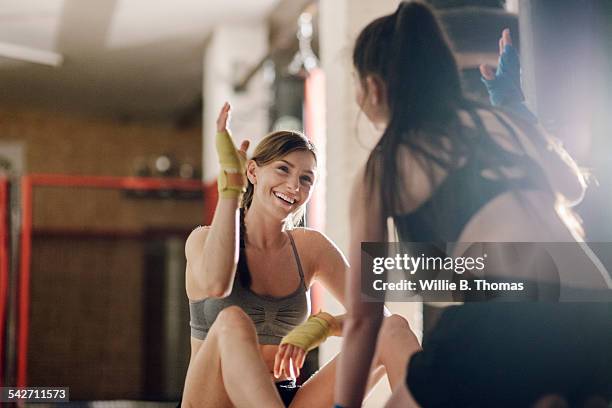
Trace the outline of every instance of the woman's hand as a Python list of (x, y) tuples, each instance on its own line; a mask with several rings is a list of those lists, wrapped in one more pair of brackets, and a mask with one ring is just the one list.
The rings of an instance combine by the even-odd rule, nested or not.
[(219, 114), (217, 121), (217, 127), (216, 146), (221, 169), (218, 180), (218, 189), (221, 197), (226, 198), (239, 198), (246, 188), (246, 154), (249, 144), (249, 140), (243, 140), (240, 146), (240, 149), (236, 149), (227, 125), (230, 117), (231, 106), (226, 102), (223, 106)]
[[(506, 45), (512, 46), (512, 41), (510, 33), (510, 30), (507, 28), (502, 31), (502, 35), (498, 42), (499, 46), (499, 50), (500, 66), (501, 64), (501, 59)], [(494, 68), (490, 65), (486, 64), (481, 64), (479, 68), (483, 78), (490, 81), (496, 79), (496, 72)], [(520, 64), (517, 68), (520, 75)], [(520, 76), (518, 78), (520, 81)]]
[(499, 60), (496, 72), (491, 65), (483, 64), (479, 66), (483, 80), (489, 92), (491, 103), (495, 106), (504, 106), (516, 102), (522, 102), (524, 98), (521, 88), (520, 77), (520, 64), (517, 51), (513, 46), (511, 37), (510, 30), (506, 28), (502, 32), (501, 38), (498, 40), (499, 48)]
[[(229, 124), (231, 117), (231, 105), (227, 102), (225, 102), (221, 109), (216, 122), (217, 126), (217, 132), (219, 133), (226, 132), (231, 135), (231, 131), (229, 129)], [(237, 149), (237, 152), (246, 160), (246, 153), (250, 144), (249, 140), (246, 139), (241, 142), (240, 149)]]
[(528, 109), (524, 103), (525, 98), (521, 86), (521, 74), (520, 61), (517, 51), (513, 46), (510, 31), (507, 27), (502, 32), (501, 38), (498, 40), (499, 48), (499, 59), (497, 71), (492, 66), (485, 64), (480, 65), (480, 72), (482, 76), (482, 81), (485, 85), (489, 94), (490, 100), (493, 106), (506, 108), (509, 111), (531, 123), (537, 123), (537, 119), (533, 113)]
[(280, 345), (275, 357), (274, 368), (274, 375), (276, 378), (285, 377), (297, 378), (300, 374), (300, 370), (303, 366), (306, 356), (308, 352), (305, 350), (289, 343), (285, 343)]

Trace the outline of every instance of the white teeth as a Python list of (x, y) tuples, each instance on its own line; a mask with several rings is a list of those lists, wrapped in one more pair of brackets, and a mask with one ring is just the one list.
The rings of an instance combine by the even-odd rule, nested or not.
[(280, 198), (284, 200), (285, 201), (289, 202), (290, 204), (294, 204), (295, 200), (281, 193), (277, 192), (276, 191), (275, 195)]

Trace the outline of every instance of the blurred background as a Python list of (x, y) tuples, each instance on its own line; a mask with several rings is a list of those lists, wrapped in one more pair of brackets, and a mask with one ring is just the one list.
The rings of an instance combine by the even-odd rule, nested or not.
[[(184, 241), (193, 227), (210, 222), (216, 198), (217, 161), (213, 143), (214, 123), (221, 104), (227, 100), (233, 104), (232, 129), (236, 139), (250, 138), (252, 145), (272, 129), (302, 129), (319, 146), (321, 177), (308, 212), (307, 225), (323, 230), (345, 251), (349, 240), (348, 198), (351, 182), (377, 137), (355, 105), (350, 53), (357, 34), (372, 18), (395, 11), (398, 0), (335, 0), (172, 0), (0, 0), (0, 385), (67, 386), (74, 401), (176, 401), (181, 392), (189, 355), (188, 305), (184, 289)], [(487, 97), (479, 78), (478, 64), (496, 64), (500, 31), (509, 26), (522, 57), (524, 87), (528, 104), (591, 175), (591, 188), (578, 209), (589, 241), (612, 241), (612, 133), (612, 3), (608, 0), (429, 0), (436, 7), (453, 43), (468, 93), (485, 101)], [(389, 305), (392, 311), (404, 314), (421, 335), (432, 327), (435, 311), (418, 303)], [(312, 369), (338, 351), (340, 341), (333, 338), (312, 355)], [(312, 290), (314, 306), (337, 312), (340, 308), (323, 290)], [(379, 406), (389, 393), (383, 382), (368, 406)]]

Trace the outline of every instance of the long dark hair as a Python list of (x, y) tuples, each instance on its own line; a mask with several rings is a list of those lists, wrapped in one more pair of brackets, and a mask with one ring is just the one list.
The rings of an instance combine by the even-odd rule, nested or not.
[[(434, 164), (448, 171), (456, 169), (466, 157), (475, 157), (486, 166), (503, 177), (499, 169), (508, 165), (534, 167), (527, 157), (507, 152), (486, 135), (476, 109), (484, 109), (492, 111), (511, 136), (519, 140), (510, 125), (492, 109), (477, 102), (468, 100), (463, 93), (459, 71), (449, 43), (432, 9), (425, 4), (415, 1), (400, 3), (395, 13), (375, 19), (363, 29), (356, 41), (353, 54), (353, 63), (363, 84), (367, 75), (375, 75), (385, 82), (389, 120), (384, 133), (368, 158), (364, 180), (369, 187), (371, 193), (380, 195), (383, 226), (387, 217), (395, 215), (401, 206), (399, 192), (405, 189), (405, 184), (399, 174), (397, 153), (400, 146), (406, 146), (423, 167), (434, 185)], [(466, 129), (459, 116), (460, 109), (467, 111), (480, 131), (480, 136)]]

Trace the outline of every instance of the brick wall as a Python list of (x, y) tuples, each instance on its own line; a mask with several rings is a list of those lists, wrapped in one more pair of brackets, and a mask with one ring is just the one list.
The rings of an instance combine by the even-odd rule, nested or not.
[[(202, 200), (150, 199), (133, 199), (118, 191), (73, 188), (37, 187), (34, 196), (34, 229), (31, 276), (31, 316), (28, 363), (29, 386), (58, 385), (71, 386), (71, 400), (163, 398), (174, 392), (163, 386), (164, 374), (150, 369), (164, 370), (169, 362), (146, 361), (148, 356), (160, 354), (164, 346), (163, 312), (152, 297), (164, 291), (163, 265), (152, 265), (148, 252), (167, 236), (186, 236), (190, 230), (202, 221)], [(38, 111), (0, 108), (0, 142), (20, 142), (25, 144), (25, 173), (52, 173), (80, 175), (130, 176), (135, 159), (153, 157), (166, 153), (201, 166), (201, 128), (178, 129), (170, 123), (125, 123), (109, 119), (62, 115)], [(183, 347), (176, 352), (176, 358), (186, 368), (189, 335), (186, 306), (176, 311), (184, 322)], [(97, 231), (116, 232), (118, 236), (100, 236)], [(185, 297), (183, 290), (170, 296)], [(166, 395), (160, 395), (159, 389), (166, 389)], [(169, 302), (159, 299), (161, 305)]]

